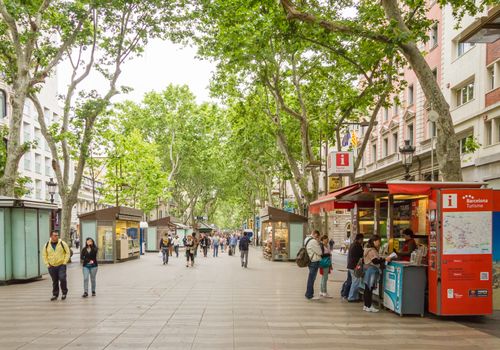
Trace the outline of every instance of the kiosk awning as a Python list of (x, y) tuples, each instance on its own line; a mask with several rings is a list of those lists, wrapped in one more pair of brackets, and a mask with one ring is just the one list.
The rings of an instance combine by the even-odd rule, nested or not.
[(322, 208), (325, 211), (331, 211), (335, 209), (352, 209), (355, 204), (366, 203), (373, 199), (374, 192), (378, 192), (387, 193), (387, 186), (383, 183), (357, 183), (338, 190), (311, 203), (308, 211), (313, 214), (319, 214)]
[(420, 195), (429, 195), (432, 189), (461, 188), (480, 188), (487, 184), (486, 183), (480, 182), (425, 182), (403, 181), (388, 181), (387, 185), (390, 194), (397, 194)]

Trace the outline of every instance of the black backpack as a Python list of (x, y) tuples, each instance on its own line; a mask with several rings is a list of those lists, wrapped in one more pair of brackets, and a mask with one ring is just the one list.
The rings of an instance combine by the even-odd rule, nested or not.
[(297, 254), (296, 259), (296, 263), (300, 268), (305, 267), (309, 265), (311, 261), (309, 256), (307, 252), (307, 245), (313, 238), (311, 237), (305, 244), (305, 246), (301, 248), (300, 249)]
[(248, 250), (249, 248), (249, 242), (248, 238), (244, 239), (243, 237), (242, 240), (240, 242), (240, 250)]

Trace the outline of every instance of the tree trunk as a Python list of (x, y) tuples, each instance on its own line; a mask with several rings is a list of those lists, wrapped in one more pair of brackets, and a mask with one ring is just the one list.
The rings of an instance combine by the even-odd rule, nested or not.
[(77, 202), (77, 198), (68, 195), (66, 196), (61, 196), (62, 204), (61, 209), (60, 238), (65, 241), (69, 243), (71, 226), (72, 210)]
[(14, 197), (14, 190), (18, 175), (18, 170), (20, 159), (25, 152), (21, 143), (21, 127), (23, 116), (24, 106), (27, 96), (25, 92), (27, 89), (27, 82), (20, 78), (14, 83), (13, 90), (13, 94), (11, 97), (12, 112), (9, 124), (9, 136), (7, 148), (7, 157), (3, 176), (0, 180), (0, 195)]
[[(410, 64), (418, 79), (427, 100), (435, 111), (439, 114), (439, 118), (437, 122), (437, 131), (438, 133), (436, 151), (439, 169), (444, 181), (462, 181), (462, 176), (460, 152), (458, 141), (456, 137), (453, 122), (448, 104), (435, 78), (431, 69), (414, 41), (408, 41), (399, 44), (401, 51)], [(382, 5), (388, 18), (397, 22), (398, 28), (401, 32), (410, 34), (410, 31), (406, 25), (400, 11), (397, 0), (382, 0)]]

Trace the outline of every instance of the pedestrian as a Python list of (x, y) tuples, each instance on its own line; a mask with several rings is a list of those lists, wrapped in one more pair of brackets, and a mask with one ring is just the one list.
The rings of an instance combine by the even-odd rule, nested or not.
[(356, 277), (354, 274), (354, 270), (360, 259), (363, 258), (363, 246), (364, 234), (358, 233), (355, 237), (354, 241), (349, 248), (347, 262), (347, 267), (351, 282), (347, 298), (348, 302), (355, 302), (360, 301), (359, 294), (359, 289), (361, 282), (361, 278)]
[(175, 235), (175, 237), (173, 241), (174, 249), (174, 250), (176, 254), (176, 258), (180, 257), (179, 256), (179, 252), (180, 240), (178, 236), (179, 235)]
[(225, 237), (223, 236), (221, 236), (220, 241), (221, 253), (224, 253)]
[(84, 292), (82, 297), (88, 297), (88, 292), (89, 276), (91, 283), (91, 288), (92, 296), (96, 296), (96, 276), (98, 268), (97, 255), (98, 248), (92, 238), (88, 237), (85, 242), (87, 243), (83, 248), (81, 252), (80, 257), (82, 264), (83, 275), (84, 281)]
[(238, 240), (236, 235), (234, 234), (232, 235), (231, 235), (229, 244), (230, 246), (230, 254), (235, 255), (235, 250)]
[(199, 240), (197, 238), (197, 233), (193, 231), (192, 236), (194, 247), (193, 253), (195, 258), (197, 257), (197, 253), (199, 244)]
[(171, 246), (171, 242), (169, 236), (165, 233), (163, 238), (161, 240), (160, 238), (159, 247), (160, 248), (162, 255), (163, 265), (164, 265), (168, 264), (169, 258), (169, 247)]
[(220, 241), (220, 237), (219, 239), (218, 235), (215, 235), (212, 240), (213, 248), (213, 257), (217, 257), (218, 256), (218, 252)]
[(305, 238), (304, 242), (310, 261), (308, 268), (309, 268), (309, 272), (307, 282), (307, 286), (306, 290), (305, 297), (310, 300), (316, 300), (320, 298), (314, 296), (314, 285), (315, 281), (319, 268), (322, 253), (319, 241), (320, 234), (318, 230), (313, 230), (309, 236)]
[(201, 239), (200, 240), (200, 245), (202, 249), (204, 257), (207, 257), (209, 245), (210, 245), (210, 241), (207, 235), (203, 234)]
[(247, 232), (243, 232), (243, 236), (240, 240), (239, 244), (239, 248), (241, 256), (241, 266), (245, 268), (247, 268), (248, 264), (248, 260), (249, 246), (250, 241), (248, 237), (247, 236)]
[(42, 254), (44, 263), (47, 267), (52, 280), (52, 295), (51, 302), (58, 299), (60, 289), (62, 292), (62, 300), (65, 300), (68, 292), (67, 283), (67, 270), (66, 265), (70, 258), (70, 248), (66, 243), (59, 238), (57, 231), (51, 232), (49, 241), (46, 243)]
[(320, 297), (329, 298), (333, 298), (328, 294), (327, 289), (328, 276), (332, 269), (331, 255), (331, 251), (329, 247), (329, 241), (327, 235), (323, 235), (321, 238), (320, 244), (322, 255), (321, 253), (320, 268), (320, 273), (322, 276), (320, 286)]
[(330, 251), (333, 251), (334, 245), (335, 243), (333, 239), (330, 239), (328, 243)]
[(77, 236), (75, 240), (75, 245), (76, 249), (79, 249), (80, 241), (79, 237)]
[(190, 235), (187, 236), (186, 247), (186, 260), (187, 258), (186, 267), (192, 266), (191, 267), (194, 265), (194, 250), (196, 250), (196, 248), (194, 240), (192, 236)]
[(351, 242), (350, 237), (347, 237), (341, 250), (341, 254), (343, 252), (344, 254), (347, 253), (349, 246), (350, 248)]
[(363, 257), (364, 267), (364, 305), (363, 310), (369, 312), (378, 312), (379, 310), (372, 306), (373, 291), (376, 287), (380, 276), (380, 269), (384, 267), (385, 261), (390, 261), (389, 256), (385, 259), (379, 256), (379, 250), (381, 243), (381, 238), (377, 235), (373, 235), (369, 240), (365, 249)]
[(168, 235), (170, 243), (169, 248), (169, 255), (172, 256), (173, 256), (173, 252), (174, 248), (173, 243), (173, 238), (172, 234), (170, 234)]

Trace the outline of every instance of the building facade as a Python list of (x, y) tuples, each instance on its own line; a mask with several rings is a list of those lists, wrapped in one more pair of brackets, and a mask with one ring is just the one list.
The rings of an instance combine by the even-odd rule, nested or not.
[[(483, 17), (496, 11), (496, 7), (486, 10), (482, 15), (475, 18), (466, 17), (462, 20), (460, 29), (455, 29), (456, 22), (449, 7), (440, 8), (436, 2), (429, 7), (429, 18), (436, 21), (429, 33), (429, 41), (420, 48), (426, 52), (426, 59), (449, 105), (456, 131), (460, 144), (464, 181), (485, 181), (493, 188), (500, 188), (500, 43), (500, 39), (490, 43), (470, 43), (462, 41), (465, 33)], [(428, 118), (432, 107), (427, 102), (414, 72), (410, 68), (403, 71), (407, 84), (399, 96), (393, 96), (393, 104), (391, 108), (382, 109), (377, 118), (378, 124), (372, 133), (359, 170), (356, 179), (360, 181), (373, 181), (403, 178), (405, 171), (401, 164), (399, 149), (407, 139), (416, 149), (410, 174), (414, 180), (439, 180), (434, 140), (438, 137), (436, 123)], [(360, 129), (362, 137), (365, 130)]]

